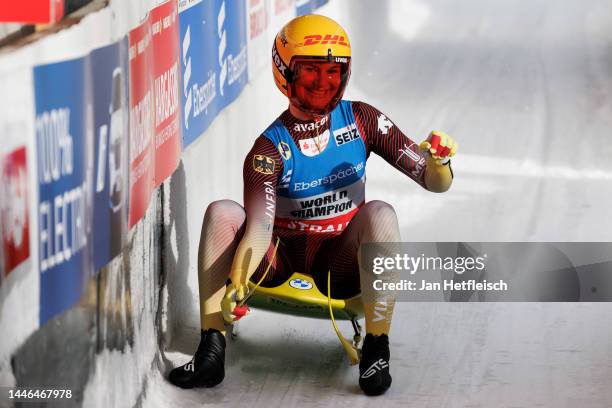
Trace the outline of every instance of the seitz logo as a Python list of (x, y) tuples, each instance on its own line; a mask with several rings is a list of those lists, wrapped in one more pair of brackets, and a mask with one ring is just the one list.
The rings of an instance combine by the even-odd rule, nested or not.
[(314, 34), (316, 35), (308, 35), (304, 37), (304, 46), (308, 46), (322, 44), (320, 45), (327, 44), (333, 45), (335, 44), (349, 47), (349, 43), (344, 39), (346, 38), (342, 36), (326, 34), (325, 36)]
[(334, 138), (337, 146), (341, 146), (345, 144), (353, 141), (360, 138), (360, 134), (354, 122), (343, 128), (334, 131)]

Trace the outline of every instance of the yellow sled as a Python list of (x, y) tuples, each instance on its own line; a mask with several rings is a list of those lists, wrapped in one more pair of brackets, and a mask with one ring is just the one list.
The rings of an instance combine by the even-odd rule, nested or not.
[[(311, 276), (296, 272), (282, 285), (270, 288), (259, 286), (269, 270), (269, 265), (266, 271), (258, 283), (249, 282), (249, 296), (240, 304), (244, 304), (247, 300), (250, 307), (259, 308), (279, 313), (316, 318), (331, 319), (334, 329), (352, 364), (359, 363), (362, 335), (362, 329), (357, 320), (363, 317), (363, 308), (360, 294), (348, 299), (334, 299), (321, 293)], [(352, 343), (342, 335), (335, 320), (350, 320), (355, 332)], [(330, 275), (328, 271), (328, 286), (327, 294), (331, 293), (330, 288)], [(272, 265), (278, 244), (278, 240), (271, 263)]]

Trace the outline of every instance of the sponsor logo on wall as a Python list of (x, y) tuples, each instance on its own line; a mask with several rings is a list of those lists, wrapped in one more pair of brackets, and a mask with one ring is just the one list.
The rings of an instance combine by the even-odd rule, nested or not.
[(129, 192), (128, 178), (129, 174), (128, 141), (128, 97), (127, 38), (114, 44), (92, 51), (90, 56), (91, 60), (92, 77), (97, 79), (92, 83), (93, 99), (94, 152), (93, 203), (93, 242), (94, 270), (99, 270), (120, 252), (126, 240), (127, 232), (127, 212)]
[(86, 82), (86, 62), (83, 58), (34, 67), (35, 99), (36, 110), (35, 128), (37, 151), (39, 195), (38, 212), (38, 225), (39, 269), (41, 274), (40, 313), (41, 324), (75, 304), (84, 290), (85, 282), (93, 273), (89, 247), (90, 241), (89, 212), (91, 200), (91, 180), (87, 180), (88, 162), (92, 132), (87, 130), (88, 111), (84, 108), (89, 105)]
[(7, 154), (2, 161), (0, 177), (0, 224), (2, 239), (3, 269), (6, 275), (29, 257), (29, 244), (30, 236), (29, 232), (28, 197), (27, 191), (28, 187), (28, 179), (26, 149), (24, 145)]
[(238, 96), (246, 83), (248, 75), (247, 38), (246, 27), (247, 21), (245, 1), (226, 1), (216, 0), (208, 2), (201, 2), (181, 10), (179, 15), (181, 68), (183, 81), (181, 94), (183, 110), (183, 143), (186, 147), (203, 134), (217, 114)]

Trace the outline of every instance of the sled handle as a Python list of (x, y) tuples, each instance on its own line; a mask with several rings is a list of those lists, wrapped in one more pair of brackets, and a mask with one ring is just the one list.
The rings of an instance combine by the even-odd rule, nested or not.
[(260, 279), (257, 283), (249, 292), (247, 296), (238, 303), (237, 307), (242, 307), (260, 285), (263, 281), (267, 275), (275, 259), (280, 241), (280, 237), (277, 237), (277, 239), (273, 252), (271, 259), (264, 273)]

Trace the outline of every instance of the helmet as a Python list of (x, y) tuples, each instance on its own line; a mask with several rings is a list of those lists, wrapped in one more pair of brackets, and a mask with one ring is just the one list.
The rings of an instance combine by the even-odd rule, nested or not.
[[(325, 115), (335, 108), (342, 97), (350, 76), (351, 56), (351, 48), (347, 34), (341, 26), (330, 18), (324, 16), (311, 14), (295, 18), (285, 25), (275, 37), (272, 50), (272, 67), (275, 82), (280, 91), (302, 110), (317, 115)], [(317, 95), (316, 100), (305, 98), (300, 93), (296, 86), (300, 78), (305, 79), (300, 68), (306, 64), (319, 70), (319, 63), (322, 69), (328, 70), (330, 66), (334, 67), (333, 73), (336, 77), (328, 76), (334, 83), (329, 88), (329, 96), (321, 91), (314, 91), (310, 96)]]

